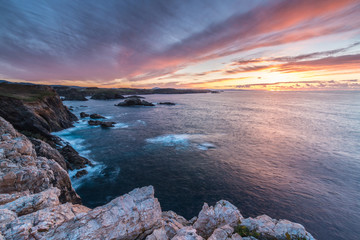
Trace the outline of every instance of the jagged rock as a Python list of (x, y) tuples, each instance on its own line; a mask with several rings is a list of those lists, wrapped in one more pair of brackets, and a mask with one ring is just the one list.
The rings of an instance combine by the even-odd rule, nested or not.
[(214, 230), (213, 234), (207, 239), (209, 240), (228, 240), (232, 239), (232, 234), (234, 231), (234, 229), (228, 225), (225, 225), (221, 227)]
[(175, 103), (169, 102), (161, 102), (158, 104), (163, 105), (177, 105)]
[(14, 212), (10, 210), (6, 209), (0, 209), (0, 226), (2, 226), (8, 223), (9, 222), (10, 222), (16, 218), (17, 218), (17, 214)]
[[(40, 239), (44, 237), (50, 229), (52, 229), (68, 220), (76, 218), (91, 210), (81, 205), (74, 205), (70, 203), (60, 205), (43, 209), (36, 212), (30, 214), (24, 215), (11, 221), (4, 225), (0, 226), (0, 229), (5, 238), (9, 240), (30, 239)], [(55, 239), (61, 239), (60, 237)], [(67, 238), (61, 238), (64, 239), (69, 239)]]
[(79, 171), (75, 174), (75, 178), (79, 178), (89, 173), (88, 172), (88, 171), (84, 169)]
[(33, 144), (34, 145), (37, 156), (45, 157), (46, 158), (55, 160), (63, 169), (67, 170), (67, 164), (64, 158), (59, 152), (58, 150), (52, 147), (47, 143), (41, 140), (33, 138), (29, 138), (29, 139)]
[(138, 98), (127, 98), (129, 99), (125, 99), (124, 101), (117, 104), (114, 106), (155, 106), (155, 105), (151, 103), (144, 100), (142, 100)]
[(21, 197), (15, 200), (4, 205), (0, 205), (0, 209), (6, 209), (10, 210), (14, 212), (19, 216), (20, 216), (34, 212), (44, 208), (55, 206), (60, 204), (59, 201), (58, 197), (60, 194), (60, 190), (56, 188), (50, 188), (50, 189), (43, 191), (39, 193)]
[(193, 227), (189, 226), (183, 228), (179, 230), (178, 230), (177, 234), (171, 239), (173, 240), (203, 240), (203, 238), (197, 234), (195, 229)]
[(139, 188), (113, 200), (104, 206), (98, 207), (81, 216), (66, 222), (50, 232), (46, 235), (46, 239), (130, 239), (128, 240), (145, 238), (145, 237), (161, 226), (161, 210), (159, 202), (154, 196), (154, 190), (152, 186)]
[(91, 113), (90, 118), (95, 119), (105, 119), (105, 117), (98, 114), (92, 114)]
[(87, 159), (79, 155), (79, 153), (72, 147), (68, 144), (66, 146), (60, 149), (59, 150), (59, 151), (68, 163), (67, 167), (71, 170), (84, 168), (88, 165), (92, 166), (92, 163)]
[(198, 234), (205, 238), (209, 238), (215, 229), (225, 225), (229, 225), (230, 227), (234, 227), (239, 224), (243, 217), (237, 208), (229, 202), (224, 200), (219, 200), (215, 205), (215, 207), (209, 207), (207, 203), (204, 204), (201, 211), (198, 216), (198, 218), (194, 224), (193, 227), (197, 230)]
[(262, 215), (255, 218), (247, 218), (242, 221), (241, 225), (246, 226), (250, 230), (254, 230), (260, 234), (272, 236), (278, 238), (282, 238), (286, 239), (287, 235), (293, 238), (297, 237), (302, 238), (309, 240), (314, 240), (313, 236), (305, 230), (305, 228), (300, 224), (296, 223), (286, 220), (279, 220), (273, 219), (266, 215)]
[(84, 112), (81, 112), (80, 115), (81, 118), (89, 117), (90, 115)]
[(72, 202), (77, 203), (81, 202), (80, 198), (75, 192), (71, 184), (70, 179), (67, 173), (58, 163), (51, 159), (37, 156), (33, 145), (26, 137), (15, 130), (12, 125), (0, 117), (0, 149), (2, 149), (2, 157), (0, 160), (0, 194), (11, 194), (19, 192), (28, 191), (31, 193), (38, 193), (52, 187), (56, 187), (61, 190), (61, 194), (59, 198), (61, 202), (71, 201)]
[(174, 237), (176, 235), (177, 231), (184, 227), (189, 225), (188, 221), (183, 217), (179, 215), (172, 211), (162, 212), (163, 226), (163, 227), (165, 231), (168, 238), (170, 239)]

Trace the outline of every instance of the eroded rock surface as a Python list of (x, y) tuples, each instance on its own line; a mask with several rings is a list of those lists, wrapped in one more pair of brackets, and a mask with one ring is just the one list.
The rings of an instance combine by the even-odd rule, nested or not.
[(15, 194), (19, 192), (28, 191), (31, 193), (38, 193), (52, 187), (57, 187), (61, 190), (60, 199), (62, 202), (71, 201), (69, 202), (80, 203), (80, 198), (73, 189), (68, 174), (55, 160), (37, 156), (32, 143), (23, 135), (17, 132), (12, 126), (12, 125), (0, 117), (0, 149), (2, 149), (0, 159), (0, 194)]
[(255, 218), (247, 218), (242, 221), (241, 225), (248, 227), (250, 230), (254, 230), (260, 234), (267, 235), (282, 239), (286, 239), (288, 236), (292, 239), (300, 238), (304, 238), (308, 240), (314, 240), (313, 236), (305, 230), (304, 226), (300, 224), (296, 223), (286, 220), (279, 220), (273, 219), (266, 215), (262, 215)]
[(103, 206), (95, 208), (86, 214), (65, 223), (46, 235), (46, 239), (130, 239), (142, 239), (161, 226), (161, 210), (159, 202), (154, 196), (154, 190), (152, 186), (135, 189), (129, 193), (115, 199)]
[(205, 238), (207, 238), (211, 236), (215, 229), (221, 227), (225, 225), (229, 225), (230, 227), (234, 227), (238, 225), (242, 221), (243, 217), (238, 209), (233, 205), (229, 202), (224, 200), (220, 200), (222, 201), (217, 202), (214, 207), (209, 207), (207, 203), (204, 204), (201, 211), (198, 216), (198, 218), (193, 226), (197, 230), (198, 234)]

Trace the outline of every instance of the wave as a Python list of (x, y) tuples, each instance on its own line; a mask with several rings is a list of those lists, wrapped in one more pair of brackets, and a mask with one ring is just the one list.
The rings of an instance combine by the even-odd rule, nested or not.
[(160, 144), (164, 146), (177, 146), (181, 145), (183, 146), (187, 146), (189, 145), (189, 141), (190, 135), (186, 134), (167, 134), (169, 135), (164, 135), (153, 138), (146, 139), (146, 142), (154, 144)]

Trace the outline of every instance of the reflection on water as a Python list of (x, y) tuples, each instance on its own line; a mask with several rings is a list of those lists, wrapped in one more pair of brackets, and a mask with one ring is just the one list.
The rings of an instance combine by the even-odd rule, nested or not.
[(177, 102), (176, 106), (167, 106), (123, 108), (113, 106), (119, 101), (99, 101), (91, 100), (87, 102), (88, 108), (79, 108), (84, 102), (64, 102), (75, 107), (75, 114), (84, 111), (109, 116), (118, 123), (114, 129), (103, 129), (99, 127), (87, 127), (86, 121), (80, 122), (76, 128), (58, 133), (63, 137), (72, 141), (77, 149), (84, 151), (102, 167), (100, 173), (90, 175), (79, 184), (77, 190), (86, 205), (94, 207), (102, 204), (137, 187), (153, 184), (157, 195), (164, 211), (171, 209), (184, 216), (190, 218), (199, 212), (204, 201), (212, 204), (221, 199), (226, 199), (238, 206), (244, 216), (267, 214), (275, 218), (283, 218), (302, 223), (317, 239), (356, 239), (360, 234), (358, 223), (360, 219), (360, 94), (356, 92), (264, 92), (242, 91), (217, 94), (169, 95), (146, 95), (147, 100), (155, 102), (166, 101)]

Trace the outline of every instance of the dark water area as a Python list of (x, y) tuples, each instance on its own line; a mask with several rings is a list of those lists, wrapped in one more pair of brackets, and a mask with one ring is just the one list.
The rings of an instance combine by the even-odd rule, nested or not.
[(130, 108), (113, 106), (120, 100), (101, 101), (96, 99), (85, 102), (68, 101), (63, 103), (74, 106), (74, 113), (78, 116), (81, 111), (101, 114), (118, 123), (114, 129), (87, 126), (87, 119), (80, 120), (75, 127), (56, 134), (72, 143), (79, 152), (97, 163), (86, 178), (72, 181), (86, 206), (95, 207), (104, 204), (116, 197), (128, 192), (137, 187), (151, 185), (155, 186), (155, 195), (159, 200), (163, 210), (172, 210), (189, 219), (198, 214), (204, 202), (212, 204), (221, 199), (228, 200), (238, 207), (245, 217), (266, 214), (273, 218), (286, 219), (303, 224), (309, 232), (319, 239), (360, 239), (360, 92), (272, 92), (242, 91), (217, 94), (156, 95), (145, 96), (146, 100), (154, 102), (171, 101), (178, 104), (174, 106), (158, 105), (154, 107), (136, 107)]

